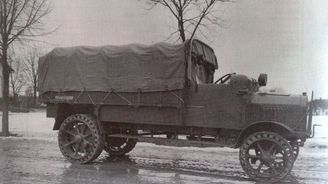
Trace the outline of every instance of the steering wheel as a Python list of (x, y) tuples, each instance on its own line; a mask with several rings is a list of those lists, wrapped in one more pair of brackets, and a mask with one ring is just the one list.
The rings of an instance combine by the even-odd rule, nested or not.
[(225, 83), (228, 79), (230, 79), (231, 76), (237, 73), (229, 73), (221, 77), (217, 80), (215, 82), (216, 85), (219, 81), (220, 83), (221, 84)]

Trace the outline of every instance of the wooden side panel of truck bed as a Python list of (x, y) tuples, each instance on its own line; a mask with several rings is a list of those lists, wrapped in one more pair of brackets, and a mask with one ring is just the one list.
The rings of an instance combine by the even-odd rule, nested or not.
[(181, 107), (166, 107), (156, 106), (139, 107), (127, 106), (104, 106), (102, 107), (100, 116), (102, 121), (121, 122), (143, 124), (165, 125), (197, 127), (214, 128), (241, 129), (244, 125), (244, 119), (245, 113), (244, 108), (246, 104), (244, 99), (233, 90), (230, 85), (223, 85), (206, 84), (202, 85), (198, 85), (197, 88), (188, 88), (183, 91), (183, 103)]
[[(99, 108), (99, 120), (103, 122), (128, 123), (154, 125), (183, 126), (213, 128), (242, 129), (244, 126), (244, 121), (246, 101), (232, 89), (230, 85), (201, 84), (196, 87), (194, 86), (182, 90), (158, 92), (136, 93), (120, 93), (110, 92), (106, 93), (100, 92), (76, 92), (54, 93), (49, 93), (44, 96), (50, 104), (60, 104), (64, 103), (72, 105), (92, 105)], [(56, 105), (49, 105), (48, 114), (55, 117), (56, 113)]]

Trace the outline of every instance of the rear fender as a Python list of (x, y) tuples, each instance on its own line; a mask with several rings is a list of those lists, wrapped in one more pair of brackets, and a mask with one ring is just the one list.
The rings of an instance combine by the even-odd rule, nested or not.
[(54, 114), (55, 119), (55, 123), (53, 129), (54, 130), (59, 130), (60, 127), (63, 121), (69, 116), (73, 114), (94, 114), (95, 107), (92, 105), (79, 105), (61, 104), (57, 104), (56, 111), (55, 116)]

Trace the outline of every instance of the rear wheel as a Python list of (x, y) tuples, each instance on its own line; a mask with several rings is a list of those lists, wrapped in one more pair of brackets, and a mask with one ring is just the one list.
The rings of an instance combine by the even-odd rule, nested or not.
[(81, 114), (74, 114), (65, 119), (61, 125), (58, 135), (58, 141), (60, 150), (65, 157), (67, 159), (71, 162), (84, 164), (92, 161), (99, 156), (103, 149), (104, 142), (102, 137), (98, 126), (96, 120), (91, 115)]
[[(104, 149), (109, 155), (117, 156), (121, 156), (124, 155), (129, 152), (136, 146), (137, 140), (135, 139), (127, 138), (123, 138), (111, 137), (107, 136), (105, 140)], [(137, 132), (131, 132), (130, 130), (126, 130), (125, 134), (134, 134)]]
[(283, 179), (291, 171), (294, 162), (293, 149), (285, 138), (275, 133), (271, 132), (258, 132), (253, 134), (246, 138), (242, 145), (240, 149), (240, 153), (239, 157), (241, 165), (245, 172), (252, 178), (256, 180), (260, 180)]

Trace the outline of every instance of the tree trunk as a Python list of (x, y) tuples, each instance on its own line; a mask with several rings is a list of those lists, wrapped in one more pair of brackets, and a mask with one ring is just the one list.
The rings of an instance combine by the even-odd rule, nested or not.
[(184, 23), (183, 20), (183, 10), (180, 8), (178, 12), (179, 18), (178, 23), (178, 27), (180, 35), (180, 36), (182, 43), (185, 42), (186, 38), (185, 33)]
[(186, 38), (185, 35), (184, 26), (182, 21), (179, 21), (179, 30), (180, 36), (182, 43), (185, 42)]
[(34, 76), (33, 83), (33, 105), (36, 106), (37, 102), (37, 81), (36, 76)]
[(4, 46), (2, 52), (2, 65), (3, 83), (3, 104), (2, 123), (2, 136), (9, 136), (9, 69), (7, 61), (7, 55), (8, 47)]

